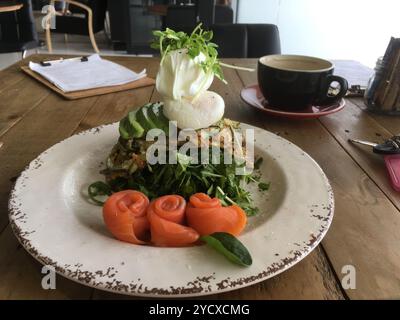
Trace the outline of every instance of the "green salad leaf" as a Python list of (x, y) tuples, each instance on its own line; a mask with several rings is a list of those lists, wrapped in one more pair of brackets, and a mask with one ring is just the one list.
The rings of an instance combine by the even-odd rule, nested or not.
[(254, 169), (259, 170), (263, 162), (263, 158), (261, 157), (259, 157), (255, 160), (254, 165)]
[[(167, 130), (168, 122), (163, 113), (163, 103), (149, 103), (136, 110), (129, 112), (127, 116), (121, 120), (119, 125), (120, 135), (118, 142), (113, 148), (106, 162), (107, 168), (101, 171), (105, 176), (107, 183), (112, 192), (116, 192), (127, 189), (134, 189), (142, 192), (152, 199), (161, 196), (169, 194), (178, 194), (187, 199), (193, 194), (201, 192), (220, 199), (223, 206), (237, 205), (245, 211), (247, 216), (252, 216), (258, 213), (258, 209), (253, 203), (250, 192), (245, 188), (248, 183), (257, 183), (260, 191), (268, 190), (269, 184), (261, 181), (261, 176), (258, 170), (263, 160), (261, 157), (255, 159), (255, 172), (245, 171), (246, 162), (237, 163), (234, 158), (231, 163), (224, 163), (224, 151), (222, 146), (218, 145), (211, 147), (205, 155), (201, 148), (197, 150), (197, 157), (177, 152), (168, 152), (165, 165), (157, 163), (152, 165), (146, 162), (146, 153), (151, 143), (145, 140), (146, 132), (151, 129)], [(239, 128), (239, 123), (228, 119), (223, 119), (212, 126), (218, 133), (226, 127), (233, 131)], [(100, 195), (98, 186), (94, 185), (91, 193), (96, 204), (96, 197)], [(176, 161), (169, 161), (170, 156), (176, 157)], [(100, 188), (105, 194), (107, 190)], [(203, 160), (208, 157), (208, 162)]]
[(262, 182), (261, 181), (258, 185), (259, 190), (262, 191), (267, 191), (269, 189), (270, 185), (269, 183)]
[(205, 235), (200, 237), (200, 241), (201, 240), (214, 249), (223, 255), (229, 260), (234, 263), (243, 266), (250, 266), (252, 263), (252, 258), (249, 252), (245, 246), (235, 237), (228, 233), (222, 232), (218, 232), (210, 235)]
[(239, 175), (235, 174), (236, 170), (245, 164), (238, 164), (234, 161), (230, 164), (223, 164), (223, 152), (220, 153), (220, 160), (218, 164), (209, 163), (205, 164), (193, 163), (192, 159), (186, 155), (180, 154), (176, 154), (177, 160), (175, 164), (170, 163), (149, 165), (141, 170), (131, 173), (127, 170), (122, 171), (118, 169), (114, 171), (107, 169), (102, 172), (107, 176), (112, 176), (119, 172), (118, 178), (106, 179), (113, 191), (117, 191), (127, 189), (132, 189), (139, 190), (144, 193), (150, 198), (154, 198), (172, 193), (181, 195), (187, 199), (194, 193), (202, 192), (214, 197), (218, 197), (224, 206), (237, 205), (245, 211), (247, 216), (252, 216), (258, 213), (258, 208), (254, 206), (250, 192), (243, 187), (250, 182), (258, 182), (260, 178), (254, 173), (249, 173), (245, 175)]
[(101, 181), (97, 181), (89, 185), (88, 190), (88, 194), (91, 200), (96, 204), (102, 206), (105, 202), (101, 200), (98, 198), (104, 198), (104, 196), (110, 196), (112, 193), (111, 187), (107, 184)]

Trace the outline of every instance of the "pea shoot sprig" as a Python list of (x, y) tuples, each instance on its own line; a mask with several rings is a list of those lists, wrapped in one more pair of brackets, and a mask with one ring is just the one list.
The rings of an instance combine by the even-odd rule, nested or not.
[(158, 31), (153, 31), (154, 39), (151, 44), (151, 48), (160, 50), (161, 58), (161, 64), (167, 54), (172, 51), (182, 49), (186, 49), (188, 55), (191, 59), (195, 59), (201, 52), (205, 57), (203, 61), (197, 60), (197, 61), (204, 71), (207, 74), (211, 72), (218, 78), (226, 84), (221, 66), (248, 71), (255, 71), (252, 69), (234, 66), (220, 62), (218, 58), (218, 50), (217, 52), (218, 45), (210, 41), (213, 39), (213, 32), (202, 29), (202, 25), (200, 22), (192, 32), (190, 35), (182, 31), (178, 32), (168, 28), (164, 31), (156, 30)]

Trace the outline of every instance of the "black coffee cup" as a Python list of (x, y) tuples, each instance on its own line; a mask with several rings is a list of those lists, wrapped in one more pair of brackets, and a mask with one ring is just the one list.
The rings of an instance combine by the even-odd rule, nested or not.
[[(338, 101), (346, 94), (348, 87), (347, 79), (333, 75), (334, 65), (329, 61), (313, 57), (294, 55), (270, 55), (259, 58), (258, 62), (258, 81), (261, 91), (266, 99), (269, 106), (279, 109), (288, 110), (301, 110), (313, 105), (316, 106), (324, 106), (332, 104)], [(334, 95), (329, 94), (330, 85), (334, 82), (339, 83), (340, 89), (338, 93)]]

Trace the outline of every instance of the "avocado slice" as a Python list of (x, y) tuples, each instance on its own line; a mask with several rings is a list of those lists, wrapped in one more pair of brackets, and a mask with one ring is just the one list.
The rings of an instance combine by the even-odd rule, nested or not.
[(127, 118), (123, 118), (119, 123), (119, 132), (121, 137), (126, 140), (132, 137), (133, 135), (129, 121)]
[(119, 124), (119, 128), (120, 136), (124, 139), (129, 139), (133, 137), (136, 138), (142, 137), (144, 133), (144, 129), (136, 120), (135, 111), (130, 111), (127, 116), (121, 120)]
[(136, 114), (136, 118), (137, 120), (143, 128), (147, 131), (157, 127), (154, 123), (150, 118), (148, 114), (149, 109), (151, 108), (151, 104), (146, 104), (139, 109)]
[(158, 128), (164, 131), (165, 134), (168, 135), (169, 125), (169, 120), (165, 116), (163, 113), (163, 104), (161, 103), (155, 103), (149, 108), (148, 113), (148, 115), (152, 121), (156, 126)]

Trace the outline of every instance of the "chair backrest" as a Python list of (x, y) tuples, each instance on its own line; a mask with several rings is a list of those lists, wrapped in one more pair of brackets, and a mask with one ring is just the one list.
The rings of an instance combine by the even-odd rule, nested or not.
[(265, 55), (277, 54), (281, 54), (281, 49), (279, 31), (277, 26), (273, 24), (247, 24), (247, 33), (248, 45), (247, 58), (258, 58)]
[(212, 41), (218, 45), (218, 56), (225, 58), (246, 58), (248, 49), (247, 47), (248, 43), (247, 38), (247, 31), (245, 26), (241, 24), (216, 24), (211, 26), (211, 30), (213, 31), (214, 35)]
[(220, 57), (227, 58), (257, 58), (266, 55), (281, 53), (279, 32), (277, 26), (272, 24), (215, 24), (210, 28), (214, 33), (213, 41), (219, 46), (218, 51)]
[(190, 33), (195, 27), (197, 23), (197, 7), (193, 5), (172, 5), (168, 7), (167, 14), (165, 20), (165, 26), (174, 30), (182, 31)]
[[(26, 43), (31, 42), (38, 42), (38, 37), (37, 32), (35, 28), (35, 23), (32, 10), (32, 5), (31, 0), (21, 0), (18, 2), (23, 4), (23, 7), (17, 11), (0, 13), (0, 43), (15, 44), (21, 45), (22, 46)], [(21, 46), (21, 49), (16, 48), (15, 52), (19, 50), (24, 50)], [(0, 48), (2, 45), (0, 44)]]

